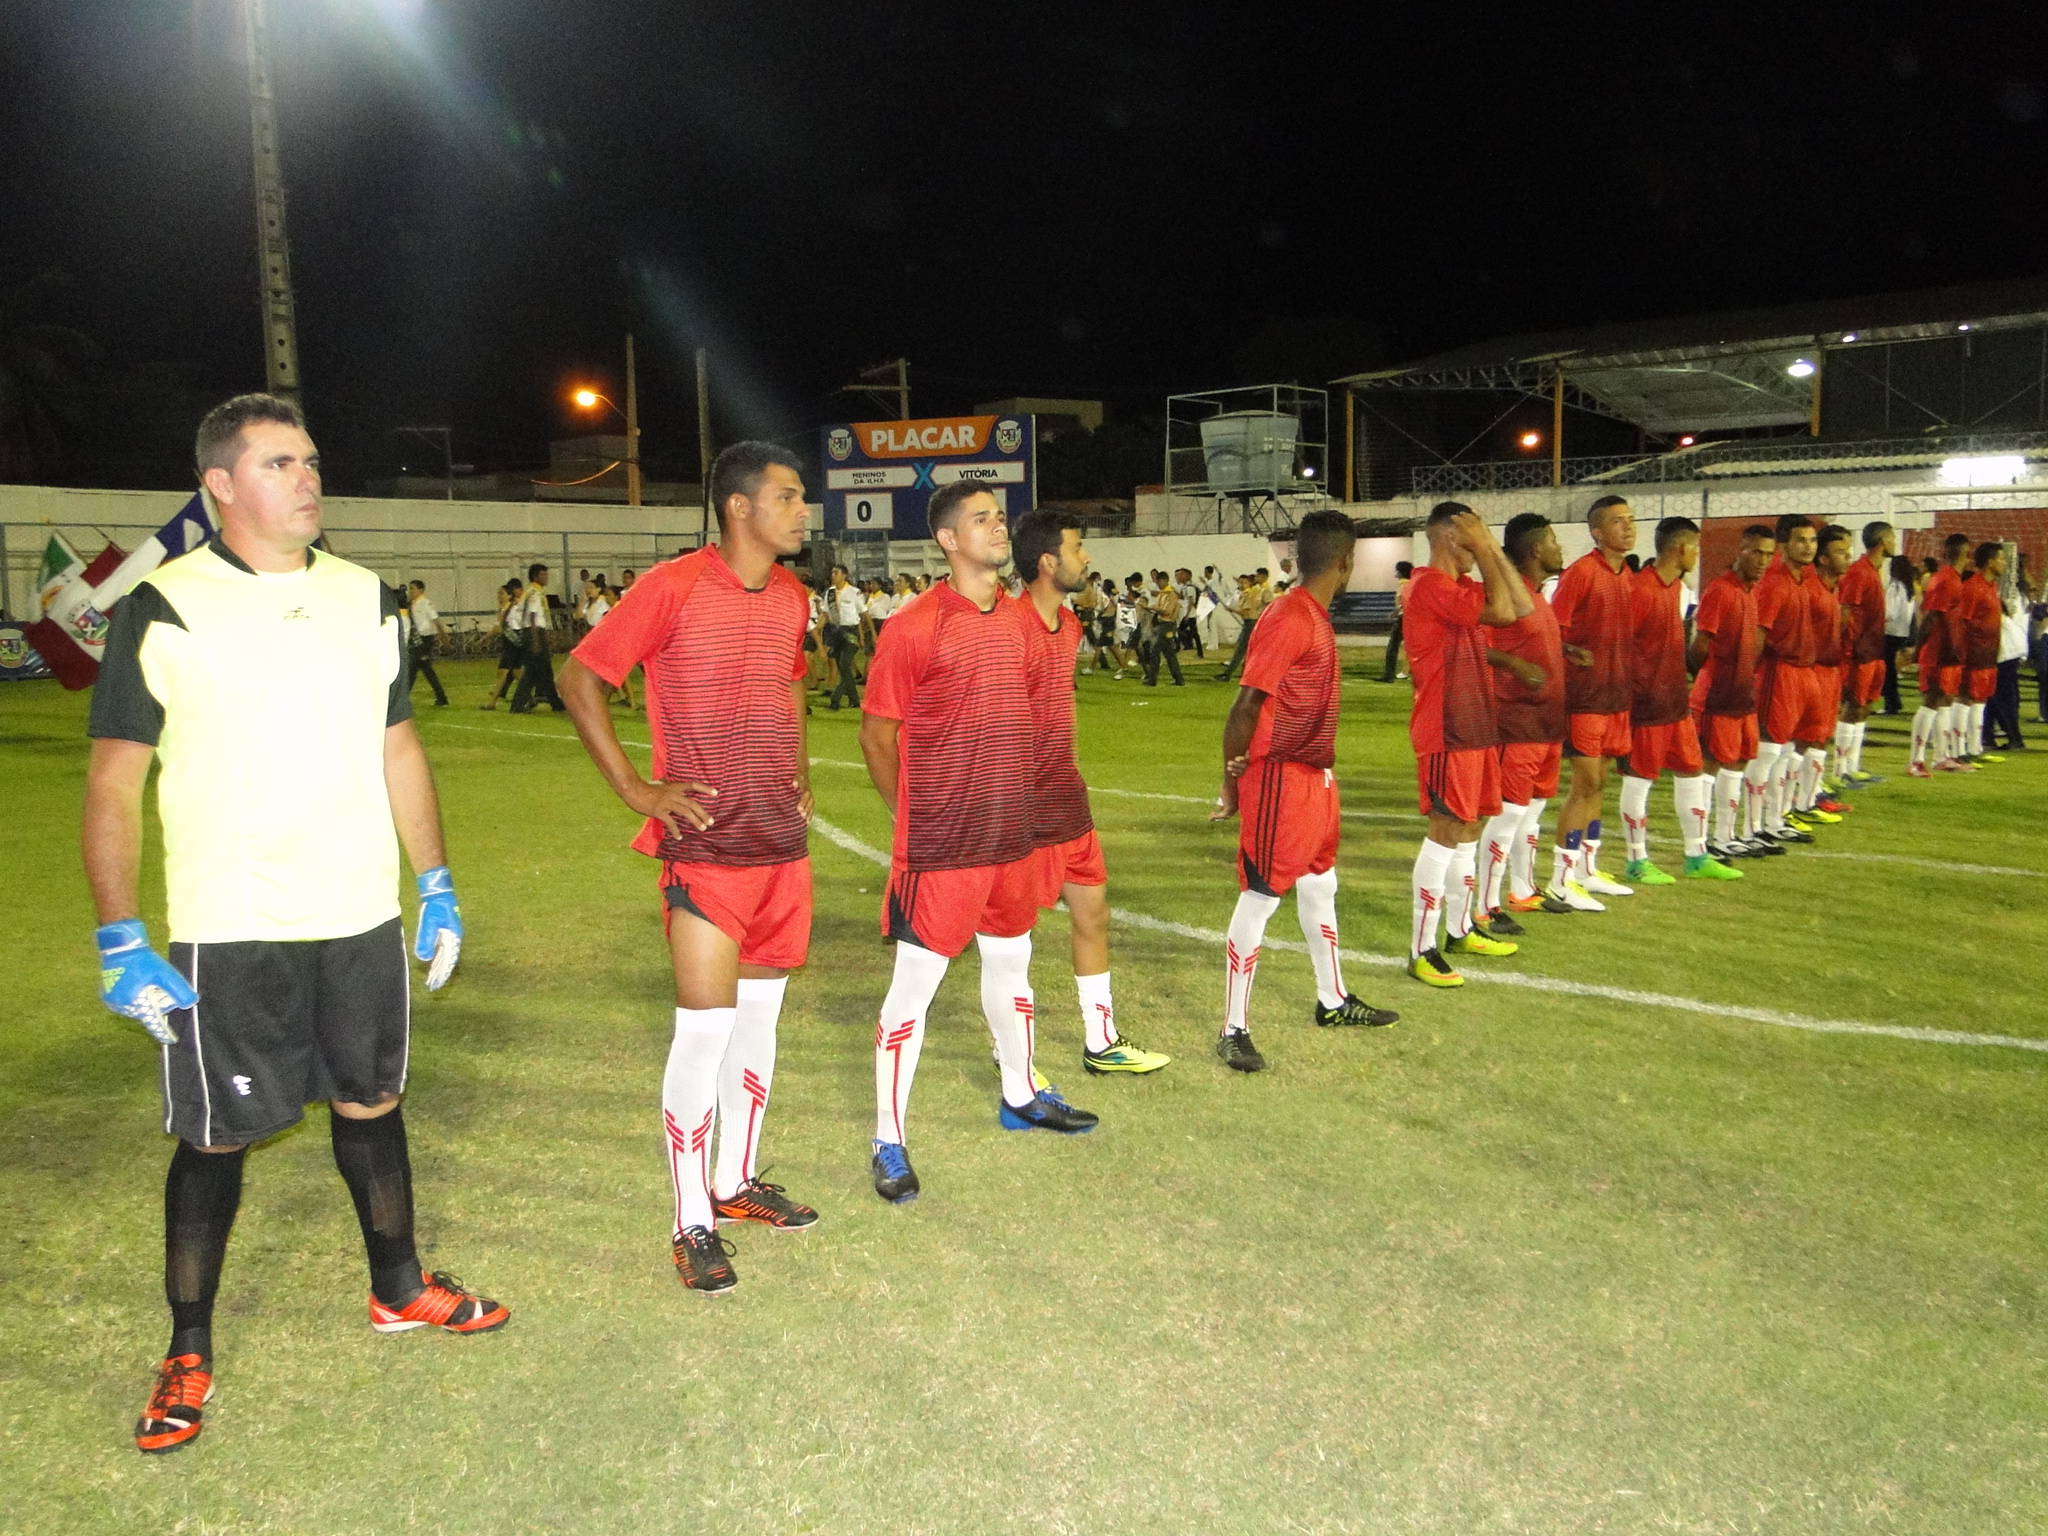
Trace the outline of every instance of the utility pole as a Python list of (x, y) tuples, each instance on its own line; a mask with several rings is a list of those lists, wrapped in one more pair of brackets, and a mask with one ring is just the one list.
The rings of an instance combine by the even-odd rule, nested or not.
[(898, 396), (898, 420), (908, 420), (910, 416), (909, 404), (908, 367), (907, 359), (900, 357), (895, 360), (896, 384)]
[(300, 387), (294, 301), (290, 278), (285, 215), (285, 196), (274, 94), (271, 86), (266, 0), (243, 0), (254, 152), (254, 173), (267, 386), (271, 393), (298, 403)]
[(1561, 487), (1563, 482), (1563, 434), (1565, 381), (1561, 368), (1553, 368), (1551, 466), (1551, 484), (1553, 488)]
[(640, 433), (637, 410), (637, 383), (634, 338), (629, 332), (626, 337), (626, 404), (625, 408), (627, 447), (626, 457), (628, 504), (635, 507), (642, 505), (641, 473), (639, 442)]
[(708, 357), (706, 348), (695, 348), (695, 387), (700, 468), (700, 491), (703, 519), (700, 529), (700, 547), (708, 541), (709, 528), (712, 520), (710, 502), (711, 467), (713, 459), (708, 391)]
[(898, 420), (910, 420), (910, 408), (907, 358), (900, 358), (861, 370), (854, 381), (835, 392), (860, 394), (886, 405), (889, 396), (894, 395)]
[(445, 483), (445, 500), (453, 501), (453, 486), (452, 429), (445, 426), (404, 426), (393, 429), (396, 434), (416, 436), (430, 442), (438, 440), (444, 459)]

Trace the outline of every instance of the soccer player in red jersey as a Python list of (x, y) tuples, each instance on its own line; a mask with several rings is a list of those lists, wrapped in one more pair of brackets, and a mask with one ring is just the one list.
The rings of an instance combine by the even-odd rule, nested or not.
[(1628, 645), (1631, 622), (1631, 574), (1625, 562), (1635, 543), (1634, 515), (1624, 497), (1606, 496), (1594, 501), (1586, 517), (1595, 547), (1565, 570), (1551, 598), (1559, 624), (1565, 656), (1573, 665), (1566, 672), (1567, 737), (1563, 753), (1571, 762), (1569, 790), (1557, 830), (1555, 866), (1548, 893), (1579, 911), (1604, 911), (1597, 895), (1628, 896), (1633, 890), (1599, 875), (1596, 862), (1601, 830), (1601, 811), (1609, 760), (1627, 755), (1631, 744), (1631, 667)]
[(1250, 994), (1267, 923), (1291, 888), (1310, 953), (1318, 999), (1313, 1018), (1319, 1026), (1390, 1026), (1399, 1015), (1372, 1007), (1345, 989), (1340, 966), (1335, 862), (1340, 832), (1338, 794), (1333, 772), (1340, 675), (1329, 605), (1349, 581), (1356, 541), (1354, 522), (1338, 511), (1320, 511), (1305, 517), (1297, 530), (1297, 583), (1264, 609), (1249, 641), (1240, 687), (1223, 732), (1224, 777), (1212, 821), (1242, 812), (1238, 861), (1240, 896), (1228, 928), (1225, 1018), (1216, 1053), (1233, 1071), (1259, 1071), (1265, 1060), (1252, 1041), (1247, 1020)]
[(1960, 760), (1968, 766), (1995, 760), (1985, 753), (1983, 739), (1986, 706), (1995, 693), (2003, 611), (1999, 587), (2007, 566), (2002, 543), (1991, 541), (1978, 544), (1973, 555), (1974, 570), (1962, 580), (1955, 610), (1961, 635), (1960, 644), (1965, 722)]
[(1087, 1072), (1145, 1074), (1162, 1068), (1172, 1058), (1121, 1038), (1115, 1022), (1108, 949), (1109, 909), (1104, 858), (1075, 754), (1075, 670), (1082, 639), (1082, 622), (1065, 601), (1088, 582), (1088, 560), (1077, 517), (1062, 511), (1041, 508), (1023, 516), (1010, 534), (1014, 564), (1026, 587), (1014, 610), (1026, 638), (1026, 681), (1032, 712), (1035, 783), (1031, 803), (1033, 839), (1041, 866), (1040, 907), (1064, 900), (1069, 913), (1074, 975), (1085, 1032), (1083, 1062)]
[(1914, 719), (1908, 776), (1929, 777), (1928, 757), (1932, 756), (1935, 771), (1971, 771), (1960, 759), (1964, 721), (1961, 630), (1956, 611), (1960, 595), (1962, 566), (1970, 559), (1970, 536), (1955, 532), (1943, 541), (1944, 564), (1925, 582), (1920, 599), (1921, 615), (1917, 630), (1917, 662), (1923, 701)]
[[(1483, 918), (1475, 883), (1481, 821), (1502, 814), (1499, 745), (1487, 627), (1509, 625), (1534, 613), (1530, 592), (1482, 521), (1466, 505), (1447, 501), (1434, 506), (1426, 523), (1431, 559), (1412, 576), (1404, 605), (1403, 624), (1414, 687), (1409, 736), (1417, 761), (1420, 810), (1429, 824), (1411, 876), (1412, 916), (1409, 975), (1440, 989), (1464, 984), (1437, 941), (1441, 918), (1449, 951), (1506, 957), (1519, 947), (1475, 925), (1475, 911)], [(1482, 580), (1470, 579), (1476, 565)]]
[(1674, 797), (1683, 839), (1685, 876), (1694, 879), (1733, 880), (1743, 876), (1707, 851), (1712, 783), (1705, 775), (1703, 754), (1689, 706), (1686, 643), (1682, 607), (1685, 579), (1698, 565), (1699, 527), (1691, 518), (1671, 517), (1659, 522), (1655, 535), (1656, 557), (1635, 573), (1632, 586), (1632, 743), (1625, 765), (1620, 801), (1628, 847), (1625, 878), (1649, 886), (1674, 884), (1676, 879), (1651, 861), (1648, 844), (1649, 802), (1655, 781), (1668, 768), (1674, 777)]
[(1811, 843), (1813, 834), (1792, 816), (1793, 779), (1806, 747), (1825, 741), (1831, 729), (1831, 704), (1820, 697), (1814, 673), (1815, 642), (1811, 593), (1818, 583), (1811, 570), (1817, 547), (1815, 528), (1806, 516), (1786, 513), (1777, 522), (1778, 557), (1760, 576), (1754, 593), (1763, 646), (1758, 671), (1758, 708), (1761, 739), (1757, 756), (1766, 783), (1763, 836), (1779, 843)]
[(1766, 524), (1745, 527), (1733, 567), (1702, 588), (1687, 662), (1697, 670), (1689, 700), (1705, 758), (1714, 764), (1715, 835), (1708, 848), (1720, 858), (1757, 857), (1785, 852), (1781, 845), (1761, 837), (1770, 764), (1758, 760), (1760, 736), (1756, 710), (1756, 674), (1762, 644), (1753, 589), (1776, 552), (1775, 529)]
[(1862, 769), (1862, 753), (1870, 705), (1882, 694), (1884, 677), (1886, 570), (1897, 549), (1897, 534), (1889, 523), (1873, 520), (1860, 531), (1864, 554), (1851, 563), (1838, 584), (1836, 596), (1846, 615), (1846, 659), (1841, 713), (1835, 733), (1836, 777), (1844, 786), (1878, 783), (1883, 779)]
[(1098, 1119), (1037, 1085), (1032, 1063), (1034, 1002), (1028, 975), (1041, 869), (1034, 844), (1033, 803), (1036, 787), (1032, 711), (1027, 689), (1025, 631), (997, 575), (1011, 554), (1006, 517), (994, 494), (970, 480), (942, 485), (928, 501), (929, 528), (948, 560), (951, 576), (891, 616), (870, 667), (860, 741), (871, 779), (894, 819), (892, 863), (882, 909), (882, 934), (895, 942), (894, 974), (878, 1020), (875, 1057), (877, 1124), (871, 1170), (878, 1195), (897, 1204), (916, 1198), (921, 1186), (904, 1150), (907, 1109), (930, 1005), (951, 960), (974, 941), (982, 961), (981, 996), (1003, 1080), (999, 1123), (1012, 1130), (1042, 1128), (1072, 1135), (1092, 1130)]
[(1502, 540), (1503, 551), (1530, 596), (1531, 610), (1510, 624), (1489, 629), (1487, 658), (1494, 671), (1496, 725), (1500, 738), (1501, 812), (1488, 823), (1481, 837), (1481, 902), (1489, 932), (1497, 937), (1517, 937), (1524, 931), (1510, 914), (1540, 911), (1568, 914), (1570, 906), (1537, 890), (1533, 875), (1542, 814), (1558, 787), (1566, 729), (1564, 661), (1559, 627), (1548, 601), (1540, 595), (1542, 585), (1565, 567), (1554, 528), (1540, 513), (1523, 513), (1510, 520)]
[[(675, 1028), (662, 1086), (663, 1125), (675, 1198), (672, 1252), (680, 1279), (693, 1290), (715, 1295), (737, 1284), (717, 1222), (756, 1221), (785, 1231), (812, 1225), (818, 1215), (759, 1178), (756, 1157), (775, 1064), (777, 1023), (789, 972), (805, 963), (811, 919), (811, 880), (806, 831), (811, 812), (804, 702), (808, 596), (779, 558), (797, 553), (805, 542), (806, 508), (797, 459), (771, 443), (741, 442), (720, 452), (710, 482), (720, 542), (650, 569), (572, 652), (558, 685), (587, 751), (614, 792), (646, 820), (632, 847), (661, 861), (660, 889), (676, 988)], [(646, 714), (653, 739), (651, 778), (643, 779), (620, 747), (607, 699), (638, 665), (644, 670)]]
[[(1848, 528), (1833, 523), (1818, 531), (1812, 582), (1808, 598), (1815, 650), (1814, 681), (1818, 707), (1830, 741), (1838, 729), (1847, 651), (1846, 628), (1848, 617), (1838, 598), (1838, 585), (1852, 562), (1852, 537)], [(1797, 772), (1795, 804), (1802, 820), (1836, 824), (1848, 807), (1827, 792), (1824, 783), (1826, 745), (1822, 742), (1806, 745)]]

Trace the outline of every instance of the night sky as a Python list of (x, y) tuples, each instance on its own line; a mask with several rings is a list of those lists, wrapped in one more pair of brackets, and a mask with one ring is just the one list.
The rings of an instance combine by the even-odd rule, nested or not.
[[(487, 467), (540, 461), (546, 440), (574, 429), (560, 395), (572, 375), (615, 381), (622, 332), (641, 336), (647, 456), (695, 469), (689, 350), (711, 348), (719, 434), (807, 438), (818, 422), (876, 413), (831, 389), (863, 365), (907, 354), (920, 415), (1017, 392), (1107, 396), (1126, 414), (1158, 413), (1164, 393), (1289, 376), (1310, 382), (1500, 333), (2036, 274), (2048, 269), (2048, 13), (2038, 6), (1595, 7), (714, 4), (661, 0), (272, 0), (306, 399), (338, 487), (393, 466), (401, 422), (453, 422), (457, 457)], [(96, 340), (89, 415), (56, 479), (87, 483), (172, 474), (191, 427), (164, 399), (261, 386), (248, 125), (236, 0), (7, 0), (0, 18), (0, 293), (53, 266), (70, 280), (33, 306)]]

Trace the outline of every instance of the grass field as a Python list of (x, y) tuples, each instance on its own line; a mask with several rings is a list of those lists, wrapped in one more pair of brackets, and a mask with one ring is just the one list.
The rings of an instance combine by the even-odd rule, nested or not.
[[(5, 1007), (0, 1019), (1, 1530), (28, 1532), (1660, 1532), (2017, 1532), (2048, 1527), (2043, 1068), (2037, 1049), (1787, 1027), (1818, 1021), (2048, 1040), (2040, 951), (2048, 753), (1931, 784), (1905, 780), (1901, 732), (1880, 721), (1867, 763), (1888, 776), (1824, 842), (1731, 884), (1644, 892), (1601, 917), (1533, 918), (1522, 954), (1485, 974), (1552, 979), (1587, 992), (1489, 984), (1433, 994), (1372, 959), (1401, 949), (1417, 837), (1404, 689), (1348, 677), (1338, 761), (1347, 810), (1341, 906), (1353, 988), (1404, 1011), (1391, 1031), (1315, 1031), (1306, 957), (1268, 950), (1253, 1015), (1271, 1070), (1235, 1078), (1210, 1055), (1223, 977), (1217, 931), (1233, 905), (1232, 831), (1206, 825), (1227, 690), (1196, 666), (1186, 690), (1085, 681), (1080, 734), (1119, 909), (1160, 923), (1115, 931), (1119, 1023), (1176, 1062), (1146, 1080), (1084, 1078), (1062, 917), (1045, 918), (1036, 967), (1043, 1066), (1104, 1124), (1086, 1139), (1002, 1135), (972, 959), (955, 967), (934, 1011), (910, 1131), (925, 1198), (898, 1210), (868, 1190), (872, 1026), (888, 970), (874, 924), (887, 822), (857, 763), (855, 714), (813, 716), (819, 815), (812, 965), (791, 985), (765, 1160), (824, 1220), (807, 1235), (737, 1232), (738, 1292), (705, 1300), (672, 1279), (656, 1098), (673, 1006), (649, 864), (561, 718), (478, 714), (484, 670), (446, 666), (458, 706), (423, 712), (470, 938), (454, 985), (416, 1003), (410, 1120), (425, 1256), (511, 1305), (511, 1327), (483, 1339), (372, 1334), (355, 1219), (330, 1161), (323, 1114), (253, 1154), (216, 1328), (219, 1392), (197, 1444), (161, 1461), (137, 1456), (128, 1435), (166, 1329), (160, 1266), (161, 1137), (153, 1046), (96, 1004), (89, 906), (75, 856), (85, 700), (40, 683), (0, 688), (0, 784), (6, 785)], [(1691, 1007), (1622, 1000), (1596, 988), (1657, 992)], [(1297, 939), (1290, 902), (1270, 934)]]

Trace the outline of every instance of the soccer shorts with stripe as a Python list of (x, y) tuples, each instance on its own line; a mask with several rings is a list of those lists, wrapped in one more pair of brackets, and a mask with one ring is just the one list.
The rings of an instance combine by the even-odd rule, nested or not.
[(1607, 714), (1589, 714), (1575, 713), (1568, 715), (1567, 739), (1564, 745), (1565, 753), (1572, 756), (1609, 758), (1625, 756), (1630, 748), (1632, 736), (1630, 713), (1624, 710)]
[(885, 938), (914, 944), (950, 960), (965, 951), (977, 933), (1013, 938), (1030, 932), (1037, 921), (1043, 865), (1036, 852), (1006, 864), (931, 871), (911, 871), (902, 863), (893, 864), (882, 904), (881, 929)]
[(1238, 780), (1240, 889), (1271, 896), (1284, 895), (1304, 874), (1320, 874), (1334, 867), (1340, 836), (1339, 798), (1333, 771), (1290, 761), (1263, 758), (1253, 760)]
[(1560, 783), (1562, 752), (1562, 742), (1534, 743), (1517, 742), (1504, 744), (1498, 749), (1500, 760), (1500, 794), (1505, 803), (1524, 805), (1537, 798), (1548, 799), (1556, 795)]
[(1419, 809), (1423, 815), (1442, 814), (1463, 822), (1476, 822), (1499, 814), (1503, 804), (1499, 749), (1493, 748), (1455, 750), (1421, 755), (1417, 759)]
[(1991, 668), (1965, 668), (1960, 696), (1973, 703), (1988, 703), (1996, 693), (1997, 669)]
[(1834, 669), (1783, 665), (1767, 657), (1759, 666), (1757, 674), (1758, 717), (1762, 738), (1779, 743), (1798, 742), (1816, 746), (1830, 740), (1839, 704), (1839, 685), (1834, 679)]
[(1952, 699), (1960, 694), (1963, 684), (1963, 668), (1959, 665), (1942, 665), (1939, 661), (1940, 646), (1934, 641), (1921, 647), (1916, 657), (1921, 688), (1924, 693), (1938, 693)]
[(1868, 706), (1882, 695), (1886, 669), (1884, 661), (1880, 660), (1851, 664), (1846, 670), (1844, 698), (1858, 706)]
[(1048, 908), (1059, 902), (1064, 885), (1096, 887), (1106, 884), (1106, 865), (1097, 832), (1091, 827), (1085, 834), (1071, 840), (1038, 848), (1034, 855), (1038, 865), (1039, 888), (1037, 900), (1039, 907)]
[(663, 862), (660, 880), (664, 898), (664, 931), (676, 910), (688, 911), (713, 925), (738, 945), (740, 964), (789, 970), (805, 965), (812, 918), (812, 879), (808, 858), (766, 865), (736, 866), (674, 861)]
[(1706, 756), (1722, 767), (1735, 768), (1747, 763), (1756, 757), (1761, 742), (1757, 716), (1753, 712), (1742, 715), (1695, 714), (1695, 729)]
[(1627, 757), (1626, 773), (1633, 777), (1656, 779), (1667, 769), (1680, 778), (1698, 776), (1703, 770), (1701, 747), (1695, 722), (1689, 717), (1664, 725), (1636, 727), (1632, 733), (1631, 747)]

